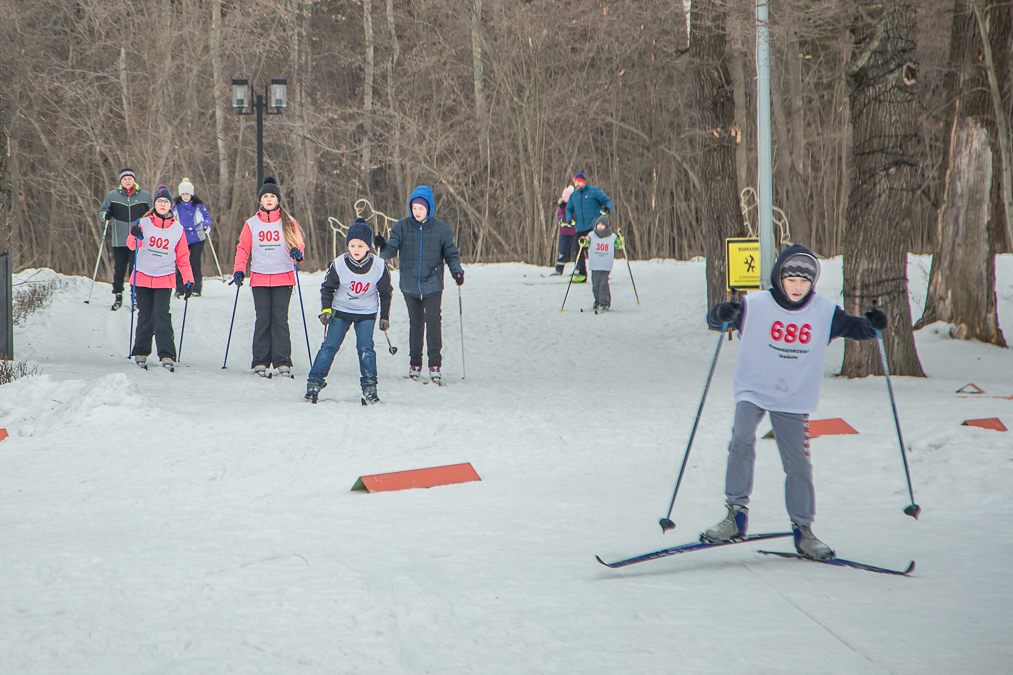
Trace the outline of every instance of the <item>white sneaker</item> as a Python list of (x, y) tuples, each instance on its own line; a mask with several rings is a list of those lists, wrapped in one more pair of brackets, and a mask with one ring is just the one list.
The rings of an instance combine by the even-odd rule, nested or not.
[(174, 368), (175, 362), (171, 357), (165, 357), (160, 360), (161, 365), (169, 371), (174, 372)]
[(145, 367), (146, 363), (147, 357), (143, 355), (135, 355), (134, 358), (135, 363), (140, 366)]
[(432, 365), (429, 369), (430, 381), (438, 385), (442, 385), (442, 378), (440, 370), (440, 367), (432, 367)]
[(293, 377), (291, 371), (291, 366), (284, 365), (277, 368), (279, 375), (289, 377)]
[(743, 506), (726, 504), (728, 514), (721, 522), (710, 528), (702, 535), (703, 539), (712, 543), (716, 543), (728, 541), (738, 537), (742, 537), (746, 535), (748, 528), (748, 508)]
[(262, 377), (268, 377), (267, 369), (265, 365), (257, 365), (252, 369), (255, 373)]
[(811, 525), (800, 525), (793, 522), (792, 526), (795, 546), (797, 551), (801, 554), (812, 558), (821, 559), (833, 558), (836, 554), (830, 547), (816, 537), (812, 532)]

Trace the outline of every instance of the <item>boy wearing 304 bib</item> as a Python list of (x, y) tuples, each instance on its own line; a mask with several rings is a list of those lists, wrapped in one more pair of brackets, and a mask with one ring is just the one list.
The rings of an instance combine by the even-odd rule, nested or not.
[(373, 241), (373, 232), (364, 219), (358, 217), (346, 234), (347, 253), (335, 259), (329, 268), (321, 289), (322, 312), (319, 317), (326, 330), (325, 338), (315, 358), (307, 380), (306, 400), (315, 403), (321, 389), (326, 386), (325, 378), (349, 328), (354, 326), (360, 370), (360, 383), (364, 401), (370, 404), (378, 403), (376, 359), (372, 335), (379, 310), (379, 330), (386, 331), (389, 327), (389, 312), (393, 289), (390, 274), (383, 260), (372, 255), (369, 243)]
[(734, 379), (736, 409), (726, 471), (727, 517), (702, 535), (712, 542), (728, 541), (747, 534), (749, 498), (753, 487), (756, 430), (765, 413), (769, 412), (786, 479), (785, 488), (786, 507), (791, 519), (796, 549), (803, 555), (823, 559), (833, 557), (835, 552), (812, 533), (811, 525), (815, 517), (815, 494), (809, 446), (809, 414), (817, 409), (828, 344), (836, 337), (858, 340), (876, 339), (876, 331), (886, 328), (886, 314), (876, 308), (866, 313), (864, 318), (848, 314), (828, 298), (814, 293), (820, 267), (814, 253), (796, 244), (782, 252), (772, 269), (770, 290), (745, 296), (742, 303), (726, 302), (715, 305), (706, 316), (710, 329), (737, 328), (741, 343)]
[(166, 186), (159, 186), (154, 199), (154, 208), (143, 216), (129, 231), (126, 244), (129, 249), (136, 251), (136, 263), (131, 279), (138, 309), (138, 318), (134, 344), (131, 353), (136, 363), (146, 368), (146, 361), (151, 352), (152, 338), (154, 336), (161, 365), (174, 370), (176, 351), (169, 307), (177, 266), (185, 284), (185, 298), (189, 298), (193, 290), (194, 280), (189, 260), (189, 253), (184, 230), (172, 213), (172, 196)]
[(609, 311), (611, 303), (611, 297), (609, 283), (609, 278), (614, 262), (616, 250), (624, 250), (624, 241), (620, 234), (612, 232), (609, 219), (606, 215), (601, 215), (596, 220), (594, 229), (580, 240), (580, 245), (588, 249), (587, 258), (587, 264), (592, 276), (592, 289), (595, 302), (594, 309), (596, 313)]

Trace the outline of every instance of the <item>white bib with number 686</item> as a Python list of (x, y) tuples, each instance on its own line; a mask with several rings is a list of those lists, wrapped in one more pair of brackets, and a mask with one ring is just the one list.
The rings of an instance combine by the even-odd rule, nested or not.
[(282, 222), (278, 221), (265, 223), (259, 217), (253, 216), (246, 223), (250, 230), (252, 236), (251, 257), (250, 267), (253, 272), (264, 274), (281, 274), (293, 271), (294, 265), (289, 253), (289, 248), (285, 240)]
[(748, 401), (765, 410), (792, 413), (813, 413), (818, 405), (832, 321), (837, 305), (828, 297), (814, 294), (808, 304), (800, 310), (789, 311), (779, 306), (768, 291), (748, 295), (744, 298), (745, 316), (740, 337), (741, 343), (735, 371), (734, 390), (736, 402)]
[(178, 220), (174, 220), (172, 225), (167, 228), (160, 228), (154, 225), (150, 217), (144, 217), (138, 223), (144, 233), (143, 240), (137, 250), (136, 269), (143, 274), (153, 277), (161, 277), (174, 274), (176, 269), (176, 246), (184, 234), (184, 229)]

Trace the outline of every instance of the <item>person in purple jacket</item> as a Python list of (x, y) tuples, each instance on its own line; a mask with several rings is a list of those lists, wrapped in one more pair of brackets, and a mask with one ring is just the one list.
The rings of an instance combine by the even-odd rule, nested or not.
[[(212, 223), (210, 215), (203, 202), (195, 193), (194, 185), (185, 176), (178, 187), (178, 195), (174, 200), (174, 211), (178, 222), (183, 226), (190, 254), (190, 262), (193, 273), (195, 285), (191, 297), (199, 297), (202, 289), (201, 255)], [(182, 276), (177, 269), (176, 276), (176, 298), (182, 297), (185, 292)]]
[(770, 291), (749, 294), (740, 302), (718, 302), (707, 314), (707, 324), (712, 330), (738, 329), (740, 345), (734, 378), (735, 412), (727, 463), (725, 484), (727, 517), (702, 535), (703, 540), (718, 543), (746, 536), (748, 525), (748, 506), (753, 486), (757, 426), (769, 412), (785, 475), (785, 500), (798, 553), (816, 559), (834, 558), (835, 552), (813, 534), (811, 526), (815, 518), (815, 490), (809, 444), (809, 414), (817, 409), (828, 344), (834, 339), (870, 340), (887, 327), (887, 314), (874, 307), (862, 317), (848, 314), (831, 299), (814, 292), (821, 266), (813, 253), (803, 246), (793, 245), (783, 251), (772, 268)]

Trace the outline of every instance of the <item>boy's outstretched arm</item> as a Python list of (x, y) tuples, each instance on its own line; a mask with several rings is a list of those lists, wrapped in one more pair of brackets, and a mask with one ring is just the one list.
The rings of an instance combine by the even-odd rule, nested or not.
[(830, 341), (839, 337), (860, 341), (876, 339), (876, 330), (884, 330), (887, 326), (887, 318), (884, 312), (875, 307), (862, 316), (850, 315), (838, 306), (835, 311), (832, 321), (830, 336)]
[(740, 302), (723, 302), (717, 304), (709, 310), (706, 318), (708, 326), (711, 330), (715, 330), (719, 331), (724, 328), (737, 330), (741, 330), (742, 323), (744, 319), (745, 311), (745, 306)]

